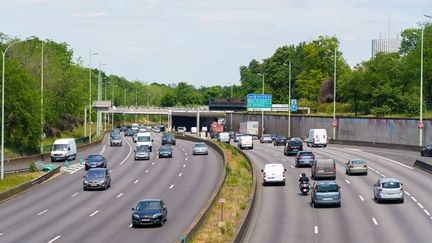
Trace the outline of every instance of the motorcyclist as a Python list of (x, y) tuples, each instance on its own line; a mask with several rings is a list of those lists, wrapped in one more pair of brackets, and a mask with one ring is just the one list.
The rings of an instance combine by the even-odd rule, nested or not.
[(306, 175), (305, 173), (302, 173), (300, 178), (299, 179), (300, 185), (304, 183), (305, 183), (309, 184), (309, 179)]

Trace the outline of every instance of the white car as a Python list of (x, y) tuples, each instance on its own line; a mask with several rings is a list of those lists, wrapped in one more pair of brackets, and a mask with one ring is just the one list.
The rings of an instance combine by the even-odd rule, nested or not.
[(253, 149), (253, 145), (252, 136), (248, 135), (244, 135), (244, 136), (239, 137), (238, 143), (238, 147), (243, 150), (244, 149), (248, 148), (249, 149)]
[(266, 185), (272, 183), (276, 183), (280, 184), (285, 185), (285, 174), (286, 170), (281, 163), (273, 163), (271, 164), (265, 164), (265, 168), (261, 170), (263, 174), (263, 185)]
[(182, 133), (186, 132), (186, 130), (187, 132), (186, 127), (178, 127), (177, 130), (177, 132)]
[(307, 146), (310, 147), (310, 146), (314, 147), (318, 146), (325, 147), (327, 146), (328, 139), (326, 129), (310, 129), (307, 136)]

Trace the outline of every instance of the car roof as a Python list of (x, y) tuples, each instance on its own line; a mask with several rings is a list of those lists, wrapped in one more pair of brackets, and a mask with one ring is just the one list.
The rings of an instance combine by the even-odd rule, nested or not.
[(400, 182), (400, 180), (396, 178), (384, 177), (385, 178), (380, 178), (381, 182)]
[(315, 181), (315, 184), (318, 184), (316, 185), (321, 184), (338, 184), (336, 181), (332, 180), (324, 180), (322, 181)]
[(265, 164), (265, 168), (283, 168), (283, 165), (280, 163), (268, 163), (270, 164)]

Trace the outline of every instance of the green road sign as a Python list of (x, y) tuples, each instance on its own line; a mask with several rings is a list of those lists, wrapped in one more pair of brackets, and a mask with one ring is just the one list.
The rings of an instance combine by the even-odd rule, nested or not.
[(270, 94), (248, 94), (247, 97), (247, 105), (248, 111), (271, 111), (272, 105), (272, 95)]

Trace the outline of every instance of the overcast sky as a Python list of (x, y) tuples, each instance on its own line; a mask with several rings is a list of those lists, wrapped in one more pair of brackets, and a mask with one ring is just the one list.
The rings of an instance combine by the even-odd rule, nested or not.
[(92, 66), (97, 67), (99, 62), (104, 63), (103, 70), (109, 74), (115, 74), (131, 80), (139, 80), (145, 82), (174, 83), (185, 81), (196, 86), (225, 85), (239, 82), (239, 66), (248, 64), (251, 59), (260, 60), (271, 56), (278, 47), (316, 39), (319, 35), (335, 36), (341, 41), (341, 50), (349, 64), (354, 65), (371, 57), (371, 40), (389, 32), (394, 38), (405, 28), (416, 27), (418, 22), (427, 20), (422, 14), (432, 14), (432, 0), (0, 0), (0, 32), (22, 38), (34, 36), (59, 42), (67, 42), (74, 51), (75, 58), (82, 57), (87, 66), (89, 58), (89, 49), (100, 54), (92, 58)]

